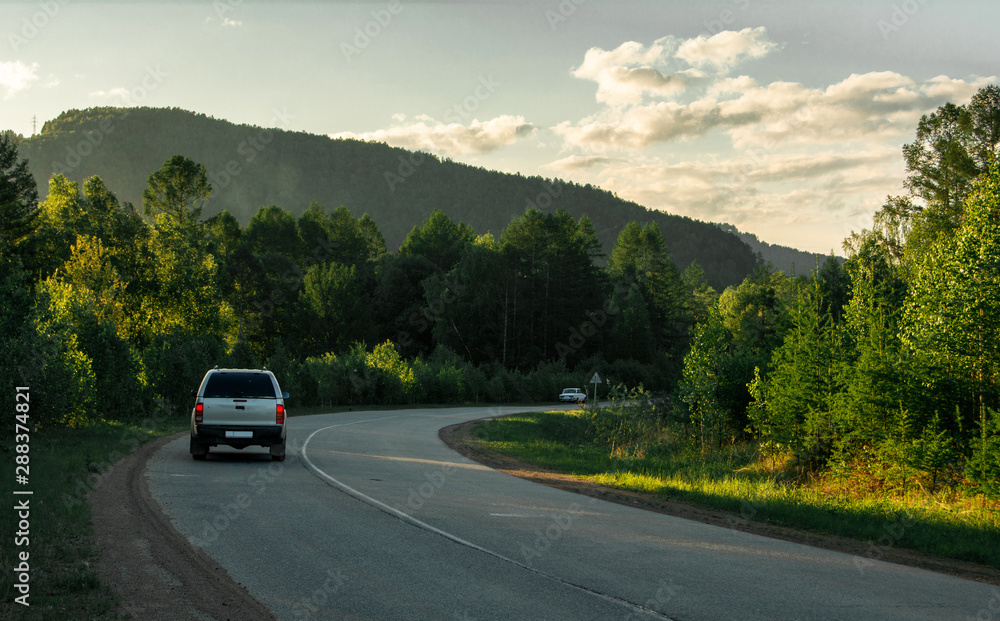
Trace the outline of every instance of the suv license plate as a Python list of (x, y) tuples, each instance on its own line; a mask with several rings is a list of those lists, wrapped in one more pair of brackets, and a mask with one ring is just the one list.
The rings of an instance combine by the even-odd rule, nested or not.
[(251, 431), (226, 431), (226, 438), (253, 438), (253, 432)]

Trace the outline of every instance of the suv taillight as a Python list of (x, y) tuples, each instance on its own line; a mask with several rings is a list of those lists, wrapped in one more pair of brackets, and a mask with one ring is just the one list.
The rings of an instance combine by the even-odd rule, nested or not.
[(276, 424), (284, 424), (285, 413), (284, 412), (284, 406), (281, 404), (276, 404)]
[(197, 403), (195, 409), (195, 423), (203, 423), (203, 409), (204, 408), (203, 403)]

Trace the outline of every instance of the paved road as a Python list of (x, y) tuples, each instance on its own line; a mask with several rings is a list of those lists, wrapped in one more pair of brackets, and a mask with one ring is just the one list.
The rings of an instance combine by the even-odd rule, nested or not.
[(1000, 589), (970, 581), (729, 530), (602, 501), (535, 484), (484, 467), (455, 454), (438, 439), (439, 428), (462, 421), (515, 412), (511, 409), (460, 408), (335, 414), (290, 418), (287, 462), (271, 462), (264, 449), (214, 449), (205, 463), (191, 460), (186, 439), (168, 443), (148, 464), (149, 487), (182, 534), (204, 549), (280, 619), (674, 619), (679, 621), (740, 619), (905, 620), (1000, 618)]

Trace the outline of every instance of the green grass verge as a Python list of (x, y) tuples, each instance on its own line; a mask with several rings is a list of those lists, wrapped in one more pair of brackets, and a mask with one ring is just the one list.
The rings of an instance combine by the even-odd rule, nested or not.
[(934, 556), (972, 562), (1000, 569), (1000, 512), (995, 505), (964, 497), (923, 494), (900, 498), (873, 495), (829, 493), (821, 487), (798, 484), (774, 474), (757, 464), (752, 447), (738, 445), (704, 457), (686, 440), (664, 443), (630, 454), (594, 441), (589, 415), (581, 411), (520, 414), (478, 423), (471, 434), (486, 448), (529, 463), (614, 488), (651, 494), (662, 498), (689, 502), (703, 507), (731, 512), (735, 521), (752, 520), (869, 542), (866, 558), (878, 559), (891, 547), (906, 548)]
[[(4, 542), (0, 568), (0, 619), (122, 619), (115, 611), (118, 600), (93, 569), (99, 553), (94, 539), (87, 496), (101, 473), (143, 443), (187, 429), (188, 421), (174, 418), (149, 427), (103, 422), (73, 429), (57, 428), (32, 431), (29, 437), (29, 481), (27, 485), (15, 484), (15, 449), (13, 432), (0, 443), (5, 507), (0, 512)], [(18, 559), (14, 556), (21, 551), (29, 552), (30, 595), (28, 608), (14, 601), (20, 594), (14, 587)], [(28, 546), (14, 546), (20, 520), (13, 508), (15, 503), (27, 498), (30, 505)], [(15, 490), (31, 490), (31, 496), (13, 495)]]

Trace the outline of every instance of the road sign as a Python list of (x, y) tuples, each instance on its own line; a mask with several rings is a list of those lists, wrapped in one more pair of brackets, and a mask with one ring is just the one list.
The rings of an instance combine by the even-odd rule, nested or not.
[(592, 378), (589, 383), (596, 384), (603, 383), (602, 380), (597, 372), (596, 371), (594, 375)]

